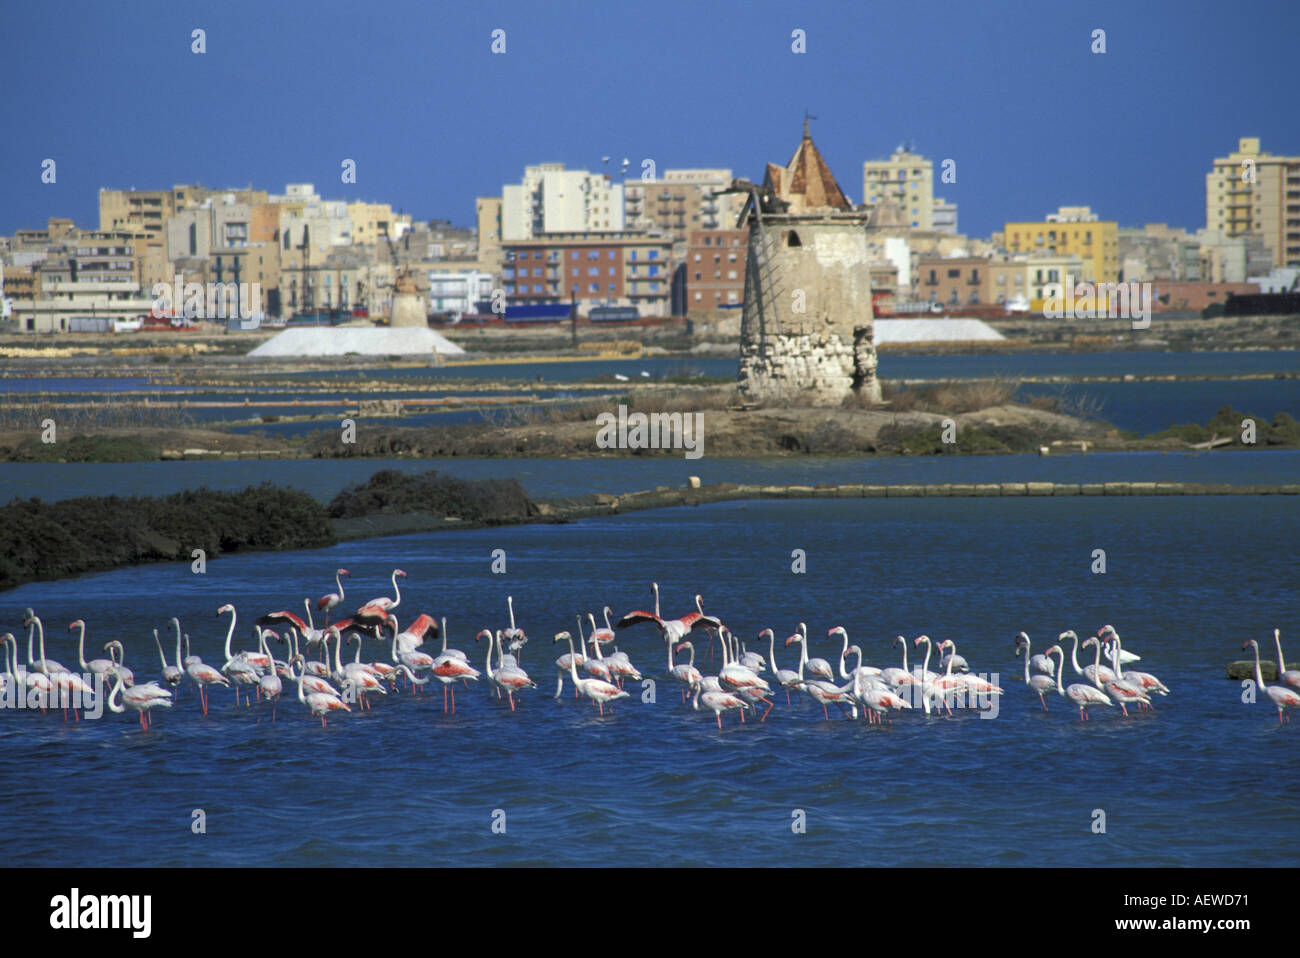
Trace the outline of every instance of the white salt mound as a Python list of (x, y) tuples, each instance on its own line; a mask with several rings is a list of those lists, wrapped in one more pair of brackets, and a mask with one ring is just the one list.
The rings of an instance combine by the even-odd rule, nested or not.
[(464, 350), (436, 332), (427, 328), (341, 327), (298, 327), (286, 329), (249, 352), (250, 357), (259, 358), (343, 356), (349, 354), (368, 356), (409, 355), (431, 355), (456, 356), (464, 354)]
[(1006, 338), (982, 320), (972, 319), (911, 318), (895, 319), (876, 319), (874, 323), (875, 343), (890, 343), (981, 341), (993, 341), (1002, 340)]

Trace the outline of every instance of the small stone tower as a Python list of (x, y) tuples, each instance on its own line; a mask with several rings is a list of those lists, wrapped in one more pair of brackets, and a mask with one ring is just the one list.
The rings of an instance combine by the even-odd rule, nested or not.
[(837, 406), (854, 393), (870, 403), (880, 401), (866, 232), (870, 216), (866, 211), (854, 211), (810, 137), (805, 118), (802, 142), (785, 168), (769, 163), (762, 187), (743, 181), (733, 181), (732, 189), (750, 192), (742, 217), (749, 225), (746, 283), (741, 328), (740, 391), (750, 400), (764, 404), (798, 406)]

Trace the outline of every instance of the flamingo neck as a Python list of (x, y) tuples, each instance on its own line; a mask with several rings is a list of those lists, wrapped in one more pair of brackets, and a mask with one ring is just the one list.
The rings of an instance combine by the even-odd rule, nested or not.
[(345, 597), (344, 589), (341, 583), (341, 578), (340, 573), (336, 572), (336, 585), (338, 589), (338, 594), (340, 602), (341, 603)]
[(89, 666), (84, 657), (84, 646), (86, 626), (84, 622), (80, 622), (79, 655), (80, 663), (84, 671), (89, 671)]
[(232, 605), (231, 612), (232, 616), (225, 642), (225, 655), (228, 662), (231, 660), (231, 643), (236, 624), (237, 614)]
[(1029, 685), (1030, 681), (1029, 666), (1030, 654), (1030, 648), (1027, 642), (1024, 646), (1024, 668), (1025, 676), (1024, 680), (1027, 686)]
[(1254, 652), (1256, 677), (1257, 686), (1262, 692), (1266, 687), (1262, 675), (1262, 671), (1260, 661), (1259, 651), (1257, 643), (1252, 643), (1252, 647)]
[(570, 650), (570, 667), (572, 679), (576, 687), (580, 688), (576, 662), (576, 654), (573, 642), (573, 638), (570, 634), (567, 638)]
[(312, 615), (310, 599), (304, 597), (304, 606), (306, 613), (308, 626), (313, 632), (315, 631), (314, 620)]
[(181, 667), (183, 660), (181, 654), (181, 641), (182, 637), (180, 624), (178, 619), (173, 619), (176, 629), (176, 646), (177, 664), (178, 668)]
[(1280, 630), (1275, 629), (1275, 640), (1278, 656), (1278, 662), (1279, 678), (1286, 670), (1286, 666), (1284, 660), (1282, 648), (1280, 642)]

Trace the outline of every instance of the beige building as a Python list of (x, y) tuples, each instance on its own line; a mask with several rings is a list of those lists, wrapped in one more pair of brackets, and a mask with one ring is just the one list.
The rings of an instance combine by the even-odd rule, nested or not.
[(682, 169), (665, 171), (661, 179), (638, 179), (625, 182), (625, 218), (629, 228), (661, 233), (668, 238), (681, 253), (685, 253), (692, 233), (699, 230), (733, 230), (745, 201), (745, 194), (735, 193), (719, 196), (713, 195), (731, 187), (732, 171), (728, 169)]
[[(1116, 283), (1119, 277), (1118, 226), (1116, 221), (1100, 221), (1088, 207), (1062, 207), (1054, 214), (1050, 214), (1042, 221), (1006, 222), (1000, 241), (1009, 252), (1052, 255), (1079, 256), (1084, 262), (1084, 274), (1077, 279), (1094, 283)], [(999, 234), (995, 234), (994, 241), (999, 241)]]
[(478, 248), (478, 268), (495, 277), (500, 277), (503, 263), (502, 240), (502, 197), (481, 197), (476, 200), (476, 213)]
[[(903, 212), (902, 225), (925, 230), (934, 229), (933, 162), (900, 146), (887, 160), (864, 162), (863, 167), (863, 203), (870, 208), (891, 201)], [(945, 221), (950, 218), (953, 231), (956, 227), (955, 207), (949, 217), (945, 207)]]
[(1238, 149), (1227, 157), (1214, 159), (1212, 171), (1206, 175), (1206, 230), (1219, 232), (1228, 237), (1237, 237), (1250, 233), (1259, 234), (1270, 253), (1272, 266), (1300, 265), (1300, 157), (1276, 156), (1261, 151), (1259, 137), (1240, 138)]
[(411, 216), (404, 214), (394, 214), (390, 204), (382, 203), (353, 202), (346, 205), (347, 215), (352, 225), (352, 243), (357, 244), (369, 244), (385, 242), (385, 237), (397, 241), (405, 231), (411, 229)]

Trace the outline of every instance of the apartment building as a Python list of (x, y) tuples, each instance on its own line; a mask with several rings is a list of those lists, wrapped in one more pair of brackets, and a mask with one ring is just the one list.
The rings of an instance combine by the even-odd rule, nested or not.
[(1039, 221), (1006, 222), (1000, 240), (1008, 252), (1071, 256), (1079, 256), (1084, 262), (1082, 280), (1095, 283), (1117, 282), (1119, 278), (1118, 225), (1116, 221), (1101, 221), (1086, 207), (1063, 207)]
[(523, 182), (504, 186), (502, 197), (502, 238), (507, 241), (528, 240), (545, 234), (606, 231), (617, 232), (624, 230), (623, 185), (612, 183), (608, 175), (594, 174), (584, 170), (565, 170), (563, 163), (545, 163), (526, 167)]
[(625, 185), (625, 217), (628, 228), (663, 233), (684, 253), (693, 231), (732, 230), (747, 197), (743, 194), (715, 195), (730, 187), (733, 177), (730, 169), (682, 169), (664, 171), (663, 178), (630, 180)]
[(738, 307), (743, 303), (748, 241), (748, 229), (726, 229), (704, 230), (700, 229), (689, 233), (684, 265), (686, 296), (686, 311), (691, 314), (710, 312), (719, 308)]
[(601, 305), (637, 307), (641, 316), (670, 316), (673, 272), (671, 243), (666, 238), (628, 232), (611, 234), (590, 232), (552, 234), (543, 238), (503, 243), (502, 287), (510, 304), (579, 302), (582, 310)]
[[(863, 163), (863, 204), (871, 207), (891, 201), (903, 212), (903, 225), (924, 230), (934, 229), (933, 162), (901, 145), (887, 160), (867, 161)], [(952, 229), (955, 233), (955, 207), (950, 213), (944, 208), (944, 221), (951, 220)]]
[(1211, 172), (1206, 175), (1206, 230), (1220, 232), (1227, 237), (1237, 237), (1252, 233), (1260, 236), (1270, 253), (1272, 267), (1300, 265), (1300, 156), (1275, 156), (1261, 150), (1261, 140), (1257, 137), (1239, 138), (1238, 150), (1225, 157), (1213, 159)]

